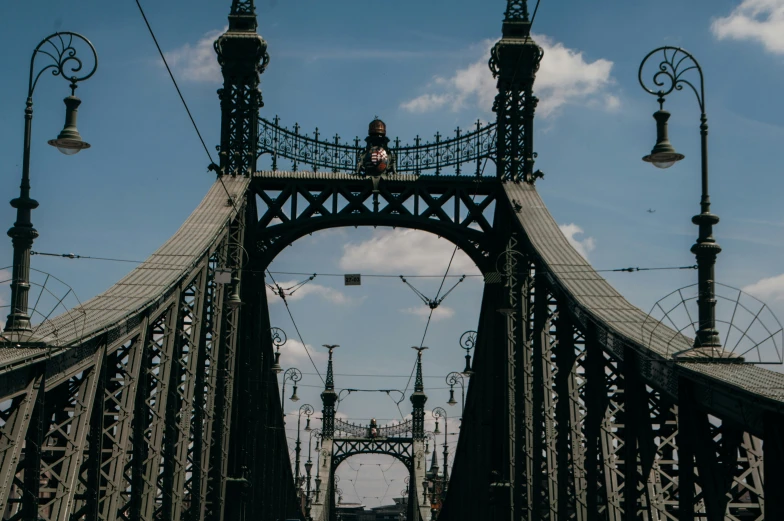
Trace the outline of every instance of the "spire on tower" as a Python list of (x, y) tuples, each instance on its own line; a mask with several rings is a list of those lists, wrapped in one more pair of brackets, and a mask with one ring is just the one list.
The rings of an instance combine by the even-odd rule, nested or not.
[(415, 382), (415, 392), (424, 392), (424, 388), (422, 372), (422, 351), (429, 348), (425, 347), (417, 348), (418, 353), (417, 356), (416, 375)]
[(414, 392), (410, 398), (413, 408), (412, 414), (413, 426), (412, 425), (413, 437), (416, 439), (424, 439), (424, 406), (427, 400), (427, 396), (424, 392), (424, 388), (422, 372), (422, 352), (428, 347), (421, 347), (413, 346), (412, 348), (417, 350), (416, 375)]
[(333, 364), (333, 350), (340, 345), (326, 345), (326, 344), (322, 346), (325, 347), (329, 350), (329, 355), (327, 373), (325, 385), (325, 391), (330, 390), (334, 392), (334, 387)]
[(491, 50), (490, 68), (497, 81), (498, 94), (494, 103), (493, 110), (497, 115), (497, 163), (498, 177), (505, 181), (525, 181), (531, 183), (542, 174), (533, 170), (535, 154), (533, 147), (533, 129), (535, 108), (538, 100), (533, 94), (533, 84), (544, 52), (532, 39), (530, 33), (531, 29), (526, 0), (508, 0), (502, 28), (502, 37)]
[(439, 469), (438, 458), (437, 453), (439, 452), (434, 448), (432, 455), (431, 464), (430, 468), (427, 473), (429, 478), (435, 478), (438, 474)]
[(329, 350), (329, 355), (327, 373), (325, 384), (325, 388), (321, 395), (323, 407), (322, 414), (322, 437), (325, 439), (331, 439), (334, 434), (335, 404), (337, 401), (337, 395), (334, 389), (333, 360), (332, 355), (335, 348), (339, 347), (339, 345), (326, 345), (322, 345)]
[(254, 0), (233, 0), (230, 13), (228, 30), (216, 40), (214, 46), (224, 79), (223, 87), (218, 92), (221, 102), (221, 122), (220, 165), (210, 165), (219, 175), (250, 176), (255, 171), (258, 141), (258, 113), (263, 104), (259, 87), (261, 74), (265, 69), (269, 61), (266, 41), (256, 33), (257, 25)]

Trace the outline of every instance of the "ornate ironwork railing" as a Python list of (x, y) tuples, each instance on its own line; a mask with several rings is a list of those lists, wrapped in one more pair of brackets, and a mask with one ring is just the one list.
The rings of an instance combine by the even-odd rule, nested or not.
[[(410, 419), (402, 423), (383, 426), (376, 429), (376, 437), (381, 438), (388, 438), (403, 435), (412, 432), (413, 424)], [(334, 419), (334, 430), (357, 437), (369, 437), (370, 433), (370, 426), (366, 425), (358, 425)]]
[[(454, 169), (452, 173), (459, 175), (470, 172), (471, 175), (482, 176), (487, 160), (496, 160), (496, 123), (490, 123), (484, 126), (477, 120), (474, 130), (466, 132), (457, 127), (454, 137), (446, 138), (439, 133), (435, 134), (433, 141), (423, 141), (420, 135), (416, 137), (413, 145), (402, 145), (398, 137), (389, 146), (396, 155), (396, 170), (400, 173), (413, 173), (417, 175), (432, 171), (436, 175), (440, 175), (444, 169)], [(291, 130), (280, 125), (280, 119), (276, 116), (272, 121), (259, 118), (259, 131), (258, 156), (270, 154), (272, 170), (278, 169), (280, 159), (290, 160), (292, 171), (298, 171), (304, 166), (313, 171), (321, 169), (334, 172), (355, 172), (359, 154), (364, 148), (359, 137), (354, 138), (353, 143), (342, 142), (337, 134), (329, 141), (322, 140), (318, 127), (312, 136), (300, 133), (301, 129), (297, 123)], [(465, 168), (470, 163), (471, 168)]]

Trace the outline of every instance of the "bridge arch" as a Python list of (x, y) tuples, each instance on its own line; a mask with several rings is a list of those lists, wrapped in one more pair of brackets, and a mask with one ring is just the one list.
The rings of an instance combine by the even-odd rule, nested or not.
[(319, 230), (341, 227), (380, 226), (423, 230), (444, 238), (461, 248), (473, 261), (484, 275), (496, 270), (496, 258), (501, 248), (496, 223), (501, 185), (495, 178), (397, 175), (380, 180), (376, 191), (370, 178), (346, 174), (334, 174), (311, 172), (260, 172), (253, 178), (250, 189), (256, 196), (260, 211), (254, 235), (259, 264), (266, 267), (280, 251), (301, 237)]

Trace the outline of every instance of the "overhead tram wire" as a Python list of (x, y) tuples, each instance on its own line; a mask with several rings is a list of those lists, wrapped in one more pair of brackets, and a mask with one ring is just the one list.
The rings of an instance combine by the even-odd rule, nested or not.
[[(186, 111), (194, 129), (210, 161), (210, 166), (215, 165), (215, 163), (182, 93), (170, 67), (160, 46), (153, 30), (141, 5), (139, 0), (135, 0), (136, 4), (152, 38), (166, 69), (171, 79), (181, 101)], [(225, 185), (221, 175), (217, 176), (236, 213), (239, 214), (239, 210), (235, 203), (234, 197), (230, 193)]]
[[(447, 267), (442, 279), (434, 301), (439, 303), (439, 298), (455, 256), (458, 249), (457, 243), (454, 248)], [(419, 348), (421, 349), (424, 345), (425, 340), (433, 314), (437, 306), (436, 307), (430, 306), (430, 310), (423, 335)], [(408, 379), (407, 384), (404, 390), (404, 395), (409, 387), (417, 366), (417, 362), (415, 361)], [(485, 157), (482, 169), (479, 175), (480, 177), (484, 174), (489, 158)], [(472, 197), (472, 201), (474, 201), (478, 190), (478, 185)], [(497, 129), (495, 130), (493, 139), (496, 139), (497, 133)]]
[(307, 346), (297, 325), (284, 293), (268, 269), (266, 271), (272, 282), (281, 292), (277, 295), (280, 296), (284, 303), (293, 325), (303, 347), (311, 363), (322, 382), (326, 385), (325, 381), (313, 359)]
[[(179, 264), (159, 263), (128, 259), (87, 256), (70, 253), (61, 254), (46, 252), (31, 251), (31, 255), (36, 255), (56, 257), (75, 260), (92, 260), (127, 263), (144, 264), (151, 266), (160, 266), (170, 268), (189, 268), (192, 264)], [(667, 270), (694, 270), (698, 268), (695, 264), (685, 266), (649, 267), (635, 267), (604, 269), (585, 269), (571, 271), (565, 274), (583, 273), (626, 272), (656, 271)], [(282, 275), (295, 275), (329, 277), (344, 277), (346, 274), (291, 272), (284, 272), (265, 270), (256, 270), (242, 269), (247, 273), (266, 273)], [(398, 279), (402, 276), (406, 278), (442, 278), (444, 275), (406, 275), (384, 274), (372, 274), (368, 275), (362, 274), (363, 278), (375, 278)], [(484, 277), (480, 274), (467, 274), (465, 275), (447, 275), (445, 278)], [(573, 266), (570, 264), (550, 264), (550, 266)], [(296, 286), (302, 286), (299, 282)]]

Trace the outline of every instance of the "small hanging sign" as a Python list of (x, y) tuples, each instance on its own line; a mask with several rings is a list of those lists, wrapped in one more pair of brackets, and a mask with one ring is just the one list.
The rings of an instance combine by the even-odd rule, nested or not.
[(361, 285), (361, 274), (344, 274), (344, 286), (357, 286)]
[(221, 284), (227, 284), (231, 283), (232, 277), (232, 272), (230, 269), (222, 268), (217, 268), (214, 273), (214, 279), (216, 283)]

